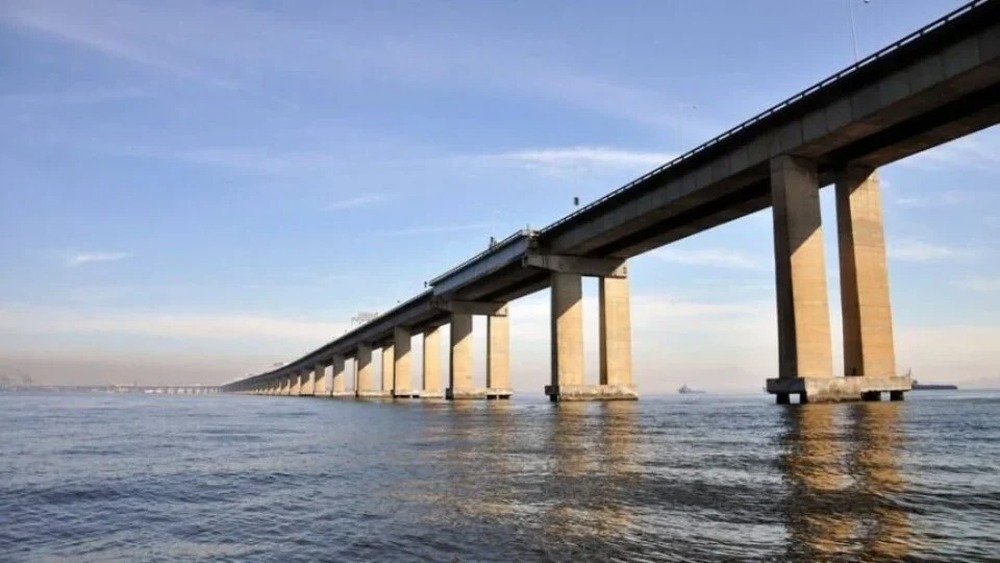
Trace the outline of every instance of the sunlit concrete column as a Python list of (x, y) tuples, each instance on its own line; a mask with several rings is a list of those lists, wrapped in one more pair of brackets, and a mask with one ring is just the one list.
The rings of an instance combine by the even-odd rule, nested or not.
[(375, 388), (375, 384), (373, 379), (372, 352), (372, 347), (368, 344), (359, 344), (356, 355), (356, 368), (357, 372), (356, 395), (359, 397), (381, 396), (381, 391)]
[(582, 386), (584, 381), (583, 320), (582, 285), (581, 275), (572, 273), (552, 272), (551, 280), (551, 384), (545, 388), (545, 392), (554, 402), (560, 399), (562, 387), (571, 386)]
[(315, 369), (303, 372), (300, 377), (301, 387), (300, 385), (300, 396), (314, 396), (315, 392), (315, 376), (316, 374)]
[(487, 349), (486, 376), (487, 398), (509, 398), (511, 394), (510, 378), (509, 341), (509, 319), (506, 313), (502, 315), (492, 315), (487, 317)]
[(850, 166), (837, 176), (836, 191), (844, 355), (844, 376), (865, 376), (866, 389), (863, 398), (877, 401), (881, 391), (900, 392), (911, 389), (909, 377), (897, 378), (895, 361), (892, 320), (879, 179), (876, 171), (866, 167)]
[(418, 397), (419, 393), (412, 388), (412, 356), (411, 352), (412, 344), (412, 335), (409, 329), (404, 327), (395, 327), (393, 333), (394, 340), (393, 344), (394, 354), (394, 375), (393, 396), (400, 398), (411, 398)]
[(352, 392), (346, 391), (346, 382), (345, 357), (342, 355), (334, 355), (332, 359), (331, 372), (331, 396), (336, 397), (353, 396), (357, 391)]
[(637, 398), (632, 376), (630, 301), (628, 277), (605, 277), (599, 278), (599, 329), (600, 385), (617, 392), (607, 394), (620, 394), (622, 398)]
[(473, 324), (473, 317), (469, 314), (452, 313), (451, 317), (449, 367), (449, 386), (446, 392), (446, 399), (465, 399), (470, 392), (474, 391), (473, 380), (472, 338)]
[(314, 380), (313, 393), (316, 396), (323, 396), (327, 395), (326, 376), (326, 365), (323, 363), (317, 363), (314, 369), (313, 382)]
[(771, 185), (773, 213), (779, 350), (779, 378), (768, 380), (768, 391), (776, 394), (778, 403), (788, 403), (789, 393), (798, 393), (803, 401), (814, 392), (806, 387), (810, 380), (832, 378), (832, 354), (825, 264), (816, 163), (791, 156), (781, 156), (771, 160)]
[(296, 396), (301, 395), (304, 384), (304, 378), (302, 373), (297, 373), (292, 376), (292, 385), (291, 389), (290, 394)]
[(439, 327), (435, 327), (423, 331), (423, 338), (422, 381), (421, 398), (443, 398), (441, 367), (442, 365)]
[(395, 362), (394, 345), (390, 343), (383, 346), (381, 350), (382, 357), (381, 366), (381, 390), (390, 397), (392, 395), (394, 383), (394, 372)]

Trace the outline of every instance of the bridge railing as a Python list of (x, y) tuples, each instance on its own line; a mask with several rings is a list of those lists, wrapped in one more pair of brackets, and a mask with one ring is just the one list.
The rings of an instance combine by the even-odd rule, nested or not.
[(998, 0), (974, 0), (931, 23), (859, 61), (760, 113), (716, 137), (673, 159), (572, 213), (567, 215), (538, 231), (538, 235), (545, 235), (571, 220), (612, 199), (668, 169), (673, 167), (755, 125), (837, 81), (856, 72), (860, 69), (896, 51), (901, 47), (984, 5)]

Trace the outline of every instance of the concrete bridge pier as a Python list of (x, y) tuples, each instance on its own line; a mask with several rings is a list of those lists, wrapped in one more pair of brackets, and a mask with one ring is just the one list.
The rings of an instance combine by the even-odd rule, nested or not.
[[(545, 392), (553, 402), (592, 400), (636, 400), (638, 395), (632, 379), (630, 305), (626, 261), (619, 259), (597, 259), (565, 256), (537, 255), (527, 257), (526, 264), (551, 271), (551, 384), (545, 387)], [(583, 276), (599, 277), (600, 379), (597, 385), (586, 385), (584, 365), (582, 281)]]
[[(445, 397), (450, 400), (477, 399), (509, 399), (512, 394), (509, 384), (509, 329), (507, 305), (503, 303), (450, 301), (438, 304), (441, 308), (451, 311), (451, 336), (449, 362), (449, 386), (446, 390)], [(485, 388), (475, 386), (473, 362), (473, 315), (487, 315), (487, 379)]]
[(380, 398), (386, 396), (381, 387), (381, 382), (375, 382), (374, 366), (372, 364), (372, 346), (369, 344), (362, 344), (358, 346), (356, 354), (356, 396), (360, 398)]
[(419, 393), (420, 398), (444, 398), (444, 392), (442, 384), (441, 363), (441, 348), (439, 327), (434, 327), (423, 331), (422, 387)]
[(401, 327), (395, 327), (393, 333), (394, 368), (394, 379), (391, 393), (394, 398), (420, 398), (420, 393), (412, 388), (412, 357), (411, 353), (412, 343), (412, 334), (409, 328)]
[(292, 375), (292, 384), (291, 389), (289, 394), (293, 396), (297, 396), (302, 393), (302, 389), (304, 385), (304, 374), (300, 372)]
[(871, 169), (849, 167), (837, 174), (837, 214), (844, 338), (845, 377), (833, 377), (832, 352), (817, 169), (815, 162), (793, 156), (779, 156), (771, 161), (771, 185), (774, 223), (779, 349), (779, 377), (767, 380), (767, 391), (776, 395), (777, 404), (789, 404), (791, 395), (798, 394), (800, 402), (819, 401), (878, 400), (882, 392), (889, 392), (892, 400), (901, 400), (903, 392), (911, 388), (910, 378), (896, 376), (880, 194), (877, 174)]
[(394, 375), (395, 359), (394, 346), (391, 342), (381, 346), (381, 392), (383, 397), (392, 397), (395, 378)]
[(332, 359), (331, 370), (331, 388), (330, 397), (354, 397), (357, 391), (346, 391), (346, 372), (345, 368), (346, 360), (345, 356), (341, 355), (334, 355)]
[(313, 396), (327, 396), (328, 394), (326, 386), (326, 365), (323, 363), (317, 363), (314, 368), (313, 381)]

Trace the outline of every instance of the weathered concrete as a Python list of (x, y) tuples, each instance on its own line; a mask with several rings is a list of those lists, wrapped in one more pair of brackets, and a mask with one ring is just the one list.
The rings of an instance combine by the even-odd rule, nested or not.
[(893, 334), (880, 188), (877, 172), (869, 168), (851, 167), (841, 173), (836, 182), (836, 190), (844, 348), (844, 376), (892, 376), (896, 375)]
[(858, 401), (863, 399), (866, 393), (896, 392), (901, 393), (912, 388), (911, 378), (907, 376), (866, 376), (862, 377), (783, 378), (772, 378), (767, 380), (767, 391), (778, 396), (780, 404), (787, 404), (789, 395), (798, 394), (801, 401), (803, 394), (808, 402)]
[(473, 319), (471, 315), (463, 314), (452, 314), (451, 319), (449, 364), (449, 386), (444, 394), (447, 399), (468, 398), (467, 394), (473, 391), (473, 368), (472, 343)]
[(547, 385), (544, 393), (549, 396), (551, 401), (557, 402), (574, 401), (586, 401), (635, 400), (639, 399), (634, 385)]
[(509, 395), (510, 386), (509, 371), (509, 318), (505, 316), (489, 316), (487, 320), (487, 351), (486, 374), (486, 387), (490, 389), (507, 390)]
[(582, 280), (580, 274), (552, 272), (551, 279), (551, 385), (546, 387), (546, 392), (554, 401), (559, 399), (549, 391), (556, 392), (561, 389), (584, 385), (583, 316), (582, 291)]
[(313, 391), (315, 396), (324, 396), (328, 395), (326, 380), (326, 365), (323, 363), (317, 363), (314, 369), (314, 387)]
[(771, 160), (771, 184), (773, 208), (779, 349), (779, 378), (832, 378), (832, 354), (825, 264), (817, 177), (815, 163), (788, 156), (782, 156)]
[(355, 389), (357, 397), (382, 396), (381, 390), (376, 388), (373, 378), (372, 353), (372, 347), (368, 344), (362, 344), (358, 346), (356, 354), (356, 364), (357, 380)]
[(412, 340), (412, 335), (409, 329), (397, 326), (394, 330), (394, 342), (393, 346), (395, 355), (393, 397), (400, 398), (416, 398), (420, 396), (418, 390), (413, 389), (411, 384), (412, 374), (412, 356), (411, 352)]
[(381, 361), (381, 390), (387, 393), (391, 396), (393, 389), (395, 379), (394, 374), (395, 360), (394, 347), (391, 343), (382, 347), (381, 352), (382, 356)]
[(316, 373), (315, 369), (303, 373), (300, 377), (301, 384), (299, 396), (315, 396)]
[(424, 331), (423, 340), (422, 380), (421, 398), (444, 398), (444, 390), (442, 385), (441, 366), (442, 366), (440, 336), (438, 327), (434, 327)]
[(457, 390), (449, 389), (447, 391), (446, 398), (450, 400), (482, 400), (509, 399), (513, 393), (511, 389), (495, 388), (472, 388), (468, 389), (461, 389)]
[[(629, 387), (633, 386), (632, 371), (630, 307), (629, 285), (627, 277), (614, 278), (602, 277), (599, 281), (599, 321), (600, 385), (605, 386), (622, 386)], [(636, 395), (633, 388), (632, 395)]]

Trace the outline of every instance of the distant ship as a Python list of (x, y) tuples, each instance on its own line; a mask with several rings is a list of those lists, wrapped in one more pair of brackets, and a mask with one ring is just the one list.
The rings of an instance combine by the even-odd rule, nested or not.
[(702, 394), (705, 392), (701, 390), (696, 390), (689, 387), (685, 384), (678, 389), (678, 393), (683, 394)]
[[(920, 384), (917, 380), (913, 379), (912, 382), (912, 390), (956, 390), (959, 388), (955, 385), (949, 384)], [(907, 377), (911, 377), (911, 370), (907, 370)]]
[(949, 384), (921, 384), (916, 380), (912, 380), (912, 390), (956, 390), (959, 388), (955, 385)]

